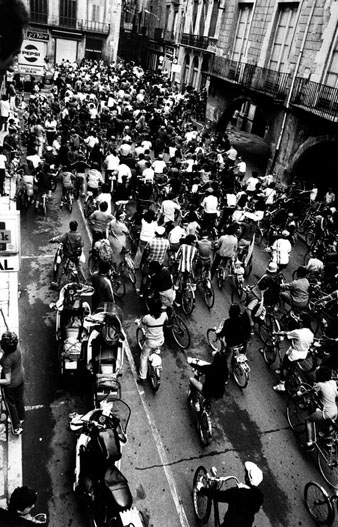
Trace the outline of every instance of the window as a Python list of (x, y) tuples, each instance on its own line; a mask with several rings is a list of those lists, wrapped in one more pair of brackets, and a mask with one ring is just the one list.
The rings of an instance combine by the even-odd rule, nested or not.
[(47, 0), (30, 0), (30, 21), (34, 23), (42, 23), (47, 24), (48, 12)]
[(252, 11), (252, 5), (240, 5), (239, 8), (238, 18), (236, 32), (232, 54), (232, 60), (240, 62), (242, 58), (246, 51)]
[(338, 88), (338, 36), (337, 34), (336, 42), (332, 52), (332, 54), (328, 67), (325, 80), (324, 79), (324, 84), (330, 87), (334, 88)]
[(214, 0), (213, 5), (210, 22), (209, 31), (209, 36), (211, 37), (215, 37), (216, 28), (217, 24), (219, 7), (219, 3), (218, 0)]
[(208, 8), (209, 0), (203, 0), (202, 8), (201, 13), (200, 19), (199, 28), (198, 34), (202, 36), (204, 35), (205, 22)]
[(183, 81), (184, 85), (187, 85), (189, 83), (190, 71), (190, 58), (188, 54), (186, 54), (185, 61), (184, 73), (184, 77)]
[(62, 24), (69, 27), (76, 27), (77, 9), (77, 0), (60, 0), (60, 24)]
[(179, 11), (175, 11), (174, 14), (173, 20), (172, 27), (171, 31), (173, 36), (175, 36), (177, 29), (178, 12)]
[(96, 22), (100, 21), (100, 6), (95, 4), (93, 4), (92, 7), (92, 19), (95, 23)]
[(279, 5), (278, 16), (273, 41), (271, 47), (271, 53), (268, 68), (275, 71), (286, 72), (286, 68), (289, 62), (288, 58), (294, 32), (296, 17), (297, 15), (298, 5), (286, 5)]
[(198, 4), (199, 4), (198, 0), (195, 0), (194, 3), (193, 7), (192, 20), (192, 29), (191, 33), (194, 34), (195, 34), (195, 28), (197, 16), (198, 10)]
[(197, 56), (195, 56), (193, 61), (192, 68), (193, 66), (192, 79), (192, 86), (196, 89), (198, 89), (199, 73), (199, 60)]

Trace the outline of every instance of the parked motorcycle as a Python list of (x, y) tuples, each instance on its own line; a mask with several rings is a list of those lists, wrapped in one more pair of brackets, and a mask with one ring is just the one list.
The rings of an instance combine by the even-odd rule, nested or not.
[(70, 414), (70, 429), (77, 434), (74, 491), (85, 503), (89, 513), (90, 523), (93, 527), (144, 527), (145, 525), (141, 512), (134, 506), (127, 479), (115, 465), (122, 455), (121, 448), (127, 441), (126, 431), (131, 411), (128, 405), (120, 399), (120, 384), (115, 379), (115, 396), (102, 399), (98, 408), (93, 409), (83, 416), (75, 413)]
[[(159, 389), (161, 381), (162, 366), (161, 349), (160, 347), (153, 350), (148, 359), (148, 377), (150, 381), (153, 391), (155, 392)], [(137, 341), (140, 351), (142, 352), (144, 344), (145, 338), (145, 331), (142, 325), (142, 319), (136, 319), (135, 321), (137, 325), (136, 336)]]
[(88, 330), (89, 334), (87, 345), (87, 369), (91, 372), (94, 382), (94, 402), (95, 408), (99, 406), (101, 400), (105, 399), (114, 388), (117, 377), (121, 375), (125, 348), (125, 335), (122, 327), (123, 317), (122, 311), (116, 304), (109, 302), (104, 302), (99, 305), (93, 314), (87, 317), (84, 322), (84, 327)]
[(94, 288), (83, 284), (73, 282), (67, 284), (60, 290), (59, 297), (56, 303), (51, 303), (50, 308), (56, 309), (56, 339), (58, 343), (58, 352), (61, 374), (74, 374), (79, 372), (81, 364), (83, 364), (84, 354), (83, 344), (88, 338), (88, 332), (84, 326), (85, 317), (91, 314), (91, 298), (94, 292)]

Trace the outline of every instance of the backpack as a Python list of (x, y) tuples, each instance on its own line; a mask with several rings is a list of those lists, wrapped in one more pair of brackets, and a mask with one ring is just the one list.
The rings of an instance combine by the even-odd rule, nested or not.
[(104, 262), (108, 262), (112, 261), (113, 253), (112, 249), (109, 243), (105, 242), (101, 242), (101, 243), (98, 249), (98, 255), (100, 260)]

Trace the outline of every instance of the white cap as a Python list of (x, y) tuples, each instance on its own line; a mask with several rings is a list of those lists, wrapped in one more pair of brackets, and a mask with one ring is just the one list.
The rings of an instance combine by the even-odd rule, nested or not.
[(271, 261), (268, 265), (267, 270), (269, 272), (274, 273), (272, 272), (277, 272), (278, 268), (277, 264), (275, 262)]
[(248, 478), (252, 486), (257, 486), (262, 482), (263, 478), (263, 473), (255, 463), (248, 461), (247, 460), (244, 464), (248, 475)]
[(161, 236), (164, 235), (165, 231), (165, 228), (161, 226), (157, 226), (155, 230), (156, 233)]

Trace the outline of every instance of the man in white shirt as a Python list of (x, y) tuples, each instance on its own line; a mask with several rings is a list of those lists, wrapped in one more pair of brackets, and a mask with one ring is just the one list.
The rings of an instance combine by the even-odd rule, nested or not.
[(128, 157), (131, 153), (132, 148), (130, 143), (126, 142), (123, 142), (120, 147), (119, 152), (122, 157)]
[(122, 183), (122, 178), (126, 175), (128, 182), (132, 176), (132, 174), (130, 168), (126, 164), (122, 163), (118, 166), (117, 171), (117, 181), (118, 183)]
[(246, 186), (246, 192), (248, 195), (252, 195), (255, 192), (257, 184), (258, 184), (259, 180), (256, 172), (253, 172), (252, 174), (247, 180), (245, 184)]
[(204, 210), (203, 219), (203, 223), (202, 228), (208, 231), (213, 228), (218, 214), (218, 198), (214, 195), (214, 191), (212, 187), (207, 188), (208, 195), (202, 200), (201, 206)]
[(144, 149), (144, 151), (149, 150), (153, 149), (152, 148), (152, 144), (150, 140), (148, 139), (146, 139), (142, 141), (141, 145)]
[(159, 154), (157, 159), (153, 162), (152, 167), (156, 175), (157, 174), (163, 174), (165, 167), (166, 169), (166, 164), (163, 159), (163, 154)]
[(143, 171), (142, 172), (142, 177), (144, 182), (149, 182), (154, 183), (155, 176), (155, 172), (153, 168), (150, 166), (150, 162), (147, 161), (145, 164), (145, 167)]
[(180, 210), (180, 205), (174, 200), (173, 200), (171, 195), (169, 195), (167, 199), (162, 202), (161, 211), (163, 216), (163, 220), (164, 224), (170, 222), (168, 221), (174, 222), (175, 220), (175, 212), (176, 210)]
[(230, 148), (226, 153), (228, 164), (229, 166), (233, 166), (237, 158), (237, 151), (232, 145)]
[(244, 178), (246, 174), (246, 170), (247, 166), (245, 161), (240, 157), (238, 157), (238, 162), (236, 165), (237, 170), (237, 174), (241, 182)]

